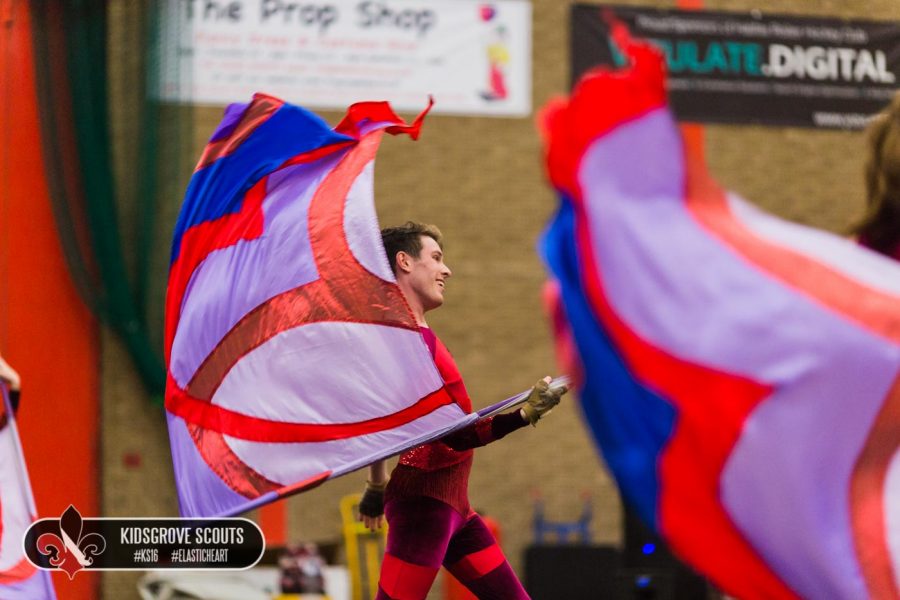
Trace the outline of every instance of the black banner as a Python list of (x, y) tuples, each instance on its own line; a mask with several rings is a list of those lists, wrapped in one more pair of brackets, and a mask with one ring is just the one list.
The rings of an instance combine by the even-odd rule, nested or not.
[(900, 82), (900, 23), (772, 15), (703, 11), (661, 10), (613, 5), (575, 5), (571, 12), (573, 84), (588, 69), (598, 65), (621, 66), (625, 61), (609, 40), (609, 28), (604, 16), (609, 11), (628, 26), (634, 36), (652, 41), (664, 51), (668, 63), (670, 100), (676, 116), (682, 121), (858, 129), (890, 101)]
[(30, 526), (23, 541), (26, 556), (31, 563), (43, 569), (61, 569), (72, 578), (79, 570), (212, 569), (245, 569), (254, 565), (261, 559), (265, 546), (263, 534), (256, 524), (244, 518), (200, 519), (148, 519), (84, 518), (71, 506), (57, 519), (40, 519)]

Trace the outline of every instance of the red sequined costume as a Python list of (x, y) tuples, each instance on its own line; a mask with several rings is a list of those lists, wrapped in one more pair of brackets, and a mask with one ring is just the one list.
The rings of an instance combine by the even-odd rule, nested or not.
[[(424, 599), (430, 588), (442, 564), (479, 598), (499, 598), (513, 600), (528, 600), (528, 596), (483, 520), (470, 507), (467, 493), (468, 479), (473, 461), (473, 449), (499, 439), (527, 424), (517, 411), (482, 420), (441, 440), (420, 446), (402, 454), (385, 492), (385, 514), (389, 524), (387, 545), (376, 600), (409, 600)], [(422, 333), (450, 394), (464, 411), (471, 412), (471, 403), (458, 369), (449, 352), (430, 329), (422, 328)]]
[[(528, 424), (516, 411), (480, 420), (471, 426), (437, 441), (414, 448), (401, 455), (397, 466), (393, 472), (385, 496), (385, 502), (402, 497), (423, 496), (442, 501), (455, 509), (464, 517), (471, 513), (467, 491), (469, 474), (473, 463), (474, 449), (500, 439), (509, 433)], [(429, 348), (450, 395), (467, 414), (472, 411), (471, 402), (459, 371), (449, 351), (429, 328), (421, 328), (422, 334)]]
[(861, 235), (859, 241), (861, 245), (881, 253), (900, 262), (900, 242), (895, 244), (892, 249), (886, 250), (880, 250), (874, 247), (869, 239), (867, 239), (865, 235)]
[(900, 261), (900, 243), (898, 243), (894, 248), (894, 250), (889, 254), (887, 255), (894, 259)]

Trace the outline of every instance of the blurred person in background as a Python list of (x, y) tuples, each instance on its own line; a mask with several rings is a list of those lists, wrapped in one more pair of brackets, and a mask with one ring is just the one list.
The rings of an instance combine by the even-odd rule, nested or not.
[(868, 129), (868, 152), (865, 169), (867, 200), (866, 214), (854, 228), (854, 232), (861, 244), (896, 260), (900, 260), (900, 92), (887, 107), (873, 119)]

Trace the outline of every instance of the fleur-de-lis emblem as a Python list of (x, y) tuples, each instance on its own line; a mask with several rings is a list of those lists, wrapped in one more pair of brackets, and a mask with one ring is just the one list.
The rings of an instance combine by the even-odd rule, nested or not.
[(66, 572), (71, 580), (77, 571), (92, 565), (95, 557), (103, 553), (106, 548), (106, 541), (102, 536), (96, 533), (92, 533), (82, 536), (82, 529), (83, 521), (80, 513), (71, 504), (64, 512), (59, 520), (60, 534), (48, 533), (42, 534), (37, 541), (37, 549), (42, 555), (50, 557), (49, 561), (52, 566), (57, 567)]

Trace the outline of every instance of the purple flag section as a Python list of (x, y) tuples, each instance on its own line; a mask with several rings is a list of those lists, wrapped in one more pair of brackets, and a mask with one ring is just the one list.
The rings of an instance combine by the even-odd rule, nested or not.
[(180, 509), (184, 516), (232, 515), (303, 490), (471, 423), (478, 415), (466, 415), (449, 394), (393, 274), (383, 249), (373, 201), (374, 160), (383, 132), (417, 137), (424, 113), (408, 126), (384, 102), (352, 105), (345, 120), (333, 129), (311, 112), (259, 94), (249, 105), (231, 107), (208, 145), (190, 183), (176, 229), (167, 297), (166, 344), (168, 375), (166, 406)]
[(776, 219), (718, 187), (695, 157), (689, 156), (667, 105), (662, 57), (651, 46), (633, 41), (620, 26), (614, 35), (631, 63), (624, 71), (592, 71), (577, 85), (571, 98), (549, 108), (545, 114), (548, 173), (561, 196), (560, 208), (543, 241), (543, 252), (557, 282), (561, 348), (574, 343), (584, 415), (625, 498), (682, 558), (731, 595), (742, 598), (899, 598), (900, 583), (900, 265), (840, 237)]
[(23, 540), (26, 530), (36, 519), (37, 513), (12, 409), (5, 386), (0, 384), (3, 412), (0, 416), (0, 528), (0, 598), (7, 600), (55, 600), (56, 596), (49, 572), (38, 569), (27, 560), (23, 547)]

